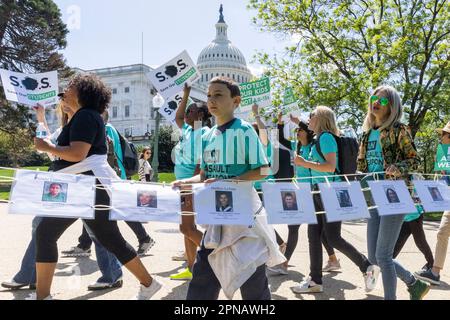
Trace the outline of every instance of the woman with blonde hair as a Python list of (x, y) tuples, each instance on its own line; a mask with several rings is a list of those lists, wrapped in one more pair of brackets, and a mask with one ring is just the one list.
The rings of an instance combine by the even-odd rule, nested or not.
[[(364, 173), (385, 172), (387, 179), (397, 179), (401, 178), (408, 180), (408, 173), (416, 169), (420, 161), (416, 151), (412, 137), (407, 126), (401, 123), (402, 113), (402, 104), (400, 96), (394, 88), (389, 86), (380, 86), (374, 90), (369, 100), (369, 109), (363, 127), (363, 132), (358, 160), (358, 170)], [(393, 256), (395, 245), (399, 236), (405, 215), (386, 215), (380, 216), (377, 209), (370, 209), (370, 217), (368, 221), (367, 240), (369, 260), (381, 268), (385, 300), (396, 300), (397, 276), (407, 285), (411, 300), (423, 299), (430, 287), (424, 282), (415, 278), (413, 274), (403, 268), (397, 261), (393, 260)], [(369, 196), (369, 202), (373, 202)]]
[[(329, 245), (334, 248), (340, 251), (344, 254), (357, 265), (364, 276), (366, 291), (373, 291), (374, 274), (374, 267), (367, 258), (341, 236), (341, 228), (342, 222), (327, 222), (324, 214), (316, 215), (318, 223), (308, 225), (309, 252), (310, 254), (310, 273), (308, 278), (297, 286), (291, 289), (296, 293), (316, 293), (323, 292), (322, 279), (322, 268), (323, 256), (321, 238), (324, 233)], [(339, 172), (338, 157), (338, 146), (336, 138), (340, 136), (340, 132), (337, 126), (335, 113), (330, 108), (323, 106), (319, 106), (310, 115), (309, 129), (315, 133), (316, 137), (316, 142), (312, 145), (308, 160), (299, 155), (296, 155), (295, 162), (296, 165), (310, 170), (312, 179), (312, 189), (316, 191), (319, 190), (318, 183), (325, 182), (324, 176), (329, 176), (329, 181), (340, 181), (340, 178), (335, 176), (335, 172)], [(319, 194), (314, 194), (313, 198), (315, 206), (316, 212), (323, 212), (324, 208)]]

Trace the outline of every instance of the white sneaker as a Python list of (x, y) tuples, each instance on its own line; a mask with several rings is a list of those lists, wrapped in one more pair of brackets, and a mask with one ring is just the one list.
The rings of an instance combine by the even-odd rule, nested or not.
[(293, 287), (291, 287), (291, 290), (295, 293), (301, 294), (302, 293), (322, 293), (323, 291), (323, 285), (319, 284), (317, 284), (310, 278), (312, 277), (308, 277), (297, 286)]
[(339, 259), (336, 261), (328, 261), (326, 265), (323, 267), (322, 271), (325, 272), (330, 272), (337, 271), (341, 269), (340, 261)]
[(378, 279), (380, 273), (380, 269), (379, 267), (374, 265), (370, 265), (367, 269), (366, 273), (364, 274), (365, 290), (366, 292), (370, 292), (374, 290), (376, 287)]
[(275, 276), (278, 275), (288, 275), (288, 271), (286, 267), (282, 264), (271, 267), (267, 267), (268, 274), (271, 275)]
[(138, 294), (130, 300), (150, 300), (152, 296), (154, 296), (162, 287), (162, 285), (154, 276), (152, 282), (149, 287), (145, 287), (145, 286), (141, 284), (140, 287)]
[[(27, 300), (37, 300), (37, 296), (35, 292), (34, 292), (30, 294), (24, 299)], [(53, 300), (53, 297), (50, 295), (48, 296), (44, 299), (42, 300)]]
[(187, 257), (185, 251), (181, 251), (176, 255), (172, 256), (172, 260), (175, 261), (187, 261)]

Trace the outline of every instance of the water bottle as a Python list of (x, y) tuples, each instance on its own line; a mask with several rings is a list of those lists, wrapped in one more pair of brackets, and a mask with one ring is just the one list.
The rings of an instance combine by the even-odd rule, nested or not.
[[(46, 128), (44, 124), (45, 123), (39, 122), (37, 127), (36, 130), (36, 138), (45, 139), (49, 138), (48, 137), (48, 133)], [(38, 150), (36, 151), (41, 154), (45, 152), (43, 152)]]

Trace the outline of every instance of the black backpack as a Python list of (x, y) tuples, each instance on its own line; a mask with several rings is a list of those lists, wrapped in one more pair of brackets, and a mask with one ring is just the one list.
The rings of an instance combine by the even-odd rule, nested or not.
[(139, 160), (138, 153), (134, 145), (131, 143), (118, 132), (119, 137), (123, 156), (123, 162), (117, 156), (117, 158), (121, 163), (125, 169), (125, 173), (128, 179), (129, 178), (137, 173), (138, 173), (139, 167)]
[[(359, 151), (359, 145), (357, 139), (352, 137), (340, 137), (328, 132), (333, 136), (336, 141), (338, 148), (338, 164), (339, 170), (336, 168), (335, 174), (355, 174), (357, 170), (357, 159)], [(319, 142), (321, 135), (319, 135), (315, 142), (316, 149), (320, 156), (325, 160), (325, 158), (321, 150)], [(351, 176), (347, 178), (350, 180), (356, 180), (356, 176)]]

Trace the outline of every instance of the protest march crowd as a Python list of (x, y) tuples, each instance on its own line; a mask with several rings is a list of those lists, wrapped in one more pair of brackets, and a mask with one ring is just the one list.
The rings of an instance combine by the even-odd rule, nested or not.
[[(283, 114), (279, 113), (276, 128), (269, 127), (262, 119), (260, 107), (255, 103), (251, 108), (254, 124), (234, 116), (241, 103), (241, 92), (238, 84), (225, 77), (216, 77), (209, 82), (206, 104), (197, 102), (188, 105), (191, 85), (184, 83), (183, 98), (176, 111), (175, 122), (181, 137), (175, 151), (175, 180), (171, 188), (179, 192), (181, 209), (180, 230), (184, 238), (184, 252), (172, 259), (187, 261), (187, 267), (169, 278), (190, 281), (186, 300), (218, 300), (220, 289), (230, 299), (239, 288), (244, 300), (271, 300), (268, 275), (289, 274), (289, 262), (297, 246), (299, 224), (286, 223), (289, 229), (288, 238), (283, 240), (263, 212), (276, 205), (283, 213), (298, 212), (308, 205), (315, 213), (308, 223), (309, 257), (310, 275), (291, 289), (297, 294), (320, 293), (327, 289), (322, 273), (341, 269), (337, 254), (344, 254), (360, 269), (367, 293), (374, 290), (381, 275), (385, 300), (397, 299), (397, 278), (406, 283), (411, 300), (424, 299), (431, 285), (439, 285), (440, 273), (444, 266), (450, 232), (450, 211), (444, 211), (437, 235), (437, 243), (434, 253), (427, 242), (423, 227), (424, 207), (416, 201), (414, 212), (397, 214), (385, 212), (369, 191), (375, 181), (404, 181), (414, 200), (413, 174), (417, 170), (420, 160), (408, 127), (401, 122), (403, 113), (400, 95), (392, 86), (377, 87), (368, 98), (368, 110), (359, 140), (344, 135), (338, 127), (335, 111), (325, 106), (315, 106), (307, 120), (290, 115), (290, 121), (296, 125), (294, 141), (285, 138)], [(35, 137), (36, 150), (47, 153), (53, 161), (49, 171), (95, 176), (97, 186), (109, 184), (106, 178), (127, 180), (132, 172), (125, 160), (129, 150), (124, 150), (120, 135), (108, 121), (108, 108), (112, 91), (94, 74), (76, 74), (59, 96), (60, 129), (46, 137)], [(89, 255), (93, 242), (101, 276), (88, 290), (100, 290), (122, 286), (122, 266), (129, 270), (141, 285), (134, 299), (149, 300), (163, 287), (162, 282), (152, 275), (140, 259), (155, 243), (139, 221), (126, 221), (140, 242), (137, 252), (122, 236), (116, 221), (110, 220), (108, 209), (111, 199), (107, 188), (96, 187), (95, 192), (95, 214), (93, 219), (83, 219), (83, 229), (77, 245), (62, 254), (79, 257)], [(32, 226), (32, 237), (24, 255), (20, 270), (1, 286), (15, 291), (28, 286), (37, 290), (28, 299), (52, 300), (51, 286), (58, 258), (57, 240), (78, 218), (40, 216), (36, 211)], [(341, 235), (342, 220), (334, 219), (323, 189), (323, 184), (356, 182), (362, 186), (368, 206), (367, 227), (367, 257)], [(208, 200), (217, 215), (224, 216), (240, 210), (237, 196), (229, 189), (212, 188), (224, 181), (237, 184), (253, 183), (247, 199), (251, 213), (251, 225), (221, 224), (202, 225), (204, 232), (197, 228), (195, 210), (195, 189), (198, 184), (218, 191)], [(420, 271), (406, 270), (396, 258), (411, 234), (427, 262)], [(67, 201), (67, 185), (60, 182), (47, 183), (41, 200), (54, 205)], [(143, 184), (151, 182), (153, 171), (148, 161), (152, 155), (152, 148), (144, 148), (139, 157), (137, 174)], [(160, 199), (151, 191), (138, 192), (136, 206), (145, 211), (160, 207)], [(338, 210), (347, 210), (355, 200), (348, 189), (337, 187), (335, 195)], [(387, 204), (394, 208), (400, 205), (402, 196), (393, 186), (384, 189)], [(311, 201), (299, 202), (299, 193), (282, 187), (287, 183), (306, 189)], [(442, 145), (450, 145), (450, 121), (436, 136)], [(443, 201), (443, 190), (432, 186), (429, 190), (433, 201)], [(265, 202), (269, 189), (278, 187), (282, 197)], [(439, 182), (448, 192), (449, 172), (439, 172)], [(44, 108), (39, 105), (35, 108), (38, 121), (45, 124)], [(324, 266), (322, 245), (328, 257)]]

